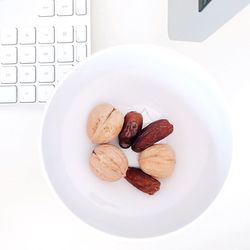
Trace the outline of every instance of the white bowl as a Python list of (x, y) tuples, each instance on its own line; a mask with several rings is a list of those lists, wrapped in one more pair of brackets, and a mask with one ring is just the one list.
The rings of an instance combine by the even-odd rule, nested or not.
[[(130, 45), (117, 47), (103, 51), (94, 55), (75, 69), (57, 89), (47, 108), (43, 123), (41, 148), (44, 165), (48, 178), (57, 194), (68, 208), (83, 221), (97, 228), (109, 233), (127, 237), (152, 237), (168, 233), (178, 229), (189, 223), (199, 216), (213, 201), (223, 185), (229, 169), (231, 158), (231, 133), (229, 121), (223, 103), (223, 99), (216, 89), (212, 79), (202, 68), (180, 54), (160, 47), (145, 45)], [(93, 147), (86, 134), (86, 122), (89, 112), (95, 105), (104, 102), (109, 102), (125, 113), (132, 110), (143, 111), (146, 123), (164, 116), (174, 124), (175, 132), (163, 141), (175, 148), (177, 159), (176, 169), (171, 177), (162, 181), (161, 190), (153, 196), (142, 193), (132, 186), (124, 179), (114, 183), (104, 182), (98, 179), (91, 171), (89, 167), (89, 156)], [(129, 150), (125, 150), (131, 165), (137, 165), (136, 154)]]

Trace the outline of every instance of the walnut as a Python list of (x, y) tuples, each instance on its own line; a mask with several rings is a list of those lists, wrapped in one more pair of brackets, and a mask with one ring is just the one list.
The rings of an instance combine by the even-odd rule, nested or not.
[(126, 175), (126, 172), (128, 168), (128, 162), (127, 158), (123, 152), (123, 151), (116, 147), (112, 145), (108, 144), (104, 144), (96, 147), (92, 153), (90, 159), (90, 165), (92, 169), (96, 176), (103, 180), (112, 182), (120, 179)]
[(174, 150), (168, 145), (166, 144), (156, 144), (146, 149), (146, 150), (140, 153), (139, 158), (139, 162), (140, 166), (143, 171), (144, 172), (154, 177), (159, 178), (164, 178), (169, 177), (172, 173), (174, 169), (176, 161), (175, 154)]
[(95, 144), (101, 144), (110, 142), (118, 136), (123, 126), (124, 120), (124, 115), (111, 105), (109, 104), (101, 104), (97, 106), (90, 112), (88, 119), (87, 126), (87, 133), (91, 141)]

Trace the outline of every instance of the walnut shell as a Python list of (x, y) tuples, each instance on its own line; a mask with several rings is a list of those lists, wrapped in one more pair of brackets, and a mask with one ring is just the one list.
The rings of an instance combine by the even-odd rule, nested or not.
[(105, 181), (109, 181), (111, 182), (116, 181), (120, 179), (126, 175), (126, 172), (128, 168), (128, 162), (127, 158), (123, 152), (123, 151), (116, 147), (112, 145), (108, 144), (104, 144), (96, 147), (92, 153), (90, 157), (90, 164), (91, 168), (95, 174), (96, 176)]
[(96, 144), (101, 144), (110, 142), (118, 136), (123, 126), (124, 120), (124, 115), (116, 109), (110, 104), (100, 104), (95, 107), (90, 113), (88, 118), (87, 127), (87, 132), (88, 136), (93, 143)]
[(175, 166), (176, 160), (175, 153), (174, 151), (169, 145), (165, 144), (156, 144), (146, 149), (146, 150), (140, 153), (139, 158), (139, 163), (142, 170), (144, 172), (154, 177), (159, 178), (165, 178), (170, 176), (173, 172)]

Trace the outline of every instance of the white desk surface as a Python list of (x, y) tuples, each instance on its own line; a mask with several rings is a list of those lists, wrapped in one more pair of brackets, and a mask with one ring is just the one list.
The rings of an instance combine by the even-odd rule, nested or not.
[(39, 132), (42, 114), (42, 109), (36, 108), (13, 107), (9, 108), (0, 107), (0, 249), (7, 250), (60, 250), (101, 249), (137, 249), (204, 250), (250, 250), (250, 244), (250, 159), (248, 150), (250, 138), (250, 121), (249, 117), (250, 97), (250, 6), (224, 26), (217, 33), (201, 44), (169, 41), (166, 29), (167, 0), (129, 0), (125, 1), (117, 0), (92, 0), (93, 51), (123, 43), (137, 42), (152, 43), (173, 48), (193, 58), (205, 67), (216, 77), (229, 103), (234, 137), (234, 148), (232, 166), (229, 176), (223, 189), (216, 200), (205, 213), (191, 224), (180, 230), (169, 235), (153, 239), (133, 240), (114, 237), (95, 230), (82, 222), (77, 218), (54, 197), (43, 176), (42, 167), (39, 161), (38, 148)]

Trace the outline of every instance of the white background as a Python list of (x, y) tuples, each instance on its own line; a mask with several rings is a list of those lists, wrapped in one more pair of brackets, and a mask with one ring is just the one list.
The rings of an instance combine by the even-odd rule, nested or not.
[(134, 249), (207, 250), (250, 250), (249, 236), (250, 232), (250, 160), (249, 155), (250, 127), (249, 109), (250, 103), (250, 6), (223, 27), (211, 37), (201, 44), (169, 41), (166, 28), (167, 0), (92, 0), (93, 51), (120, 44), (134, 42), (152, 43), (173, 48), (195, 59), (216, 77), (230, 107), (234, 139), (234, 149), (232, 166), (229, 176), (223, 189), (219, 196), (209, 209), (193, 223), (178, 231), (168, 235), (153, 239), (134, 240), (114, 237), (98, 231), (84, 224), (63, 206), (50, 190), (43, 175), (43, 170), (39, 160), (38, 147), (39, 136), (42, 113), (43, 108), (30, 109), (26, 107), (0, 107), (0, 249), (7, 250), (47, 250), (113, 249)]

